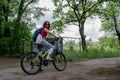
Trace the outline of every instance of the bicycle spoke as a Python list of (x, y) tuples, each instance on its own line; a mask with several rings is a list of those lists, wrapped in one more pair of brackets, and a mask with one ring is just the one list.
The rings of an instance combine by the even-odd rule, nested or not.
[[(37, 65), (37, 61), (38, 57), (36, 57), (37, 54), (33, 52), (30, 52), (26, 54), (22, 57), (21, 62), (21, 67), (25, 73), (30, 74), (35, 74), (39, 72), (41, 68), (41, 64), (40, 66)], [(39, 61), (39, 63), (40, 63), (40, 62)]]
[(66, 67), (66, 59), (64, 55), (65, 54), (58, 54), (60, 55), (56, 55), (54, 59), (53, 64), (56, 69), (60, 71), (63, 71)]

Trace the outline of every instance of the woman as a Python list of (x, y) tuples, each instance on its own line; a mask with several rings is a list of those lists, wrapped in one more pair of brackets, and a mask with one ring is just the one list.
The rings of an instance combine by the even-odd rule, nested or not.
[(42, 26), (41, 31), (40, 33), (42, 37), (41, 45), (46, 47), (50, 49), (49, 50), (48, 54), (46, 58), (47, 60), (51, 60), (53, 59), (49, 56), (53, 53), (54, 47), (54, 46), (46, 40), (47, 35), (49, 34), (55, 37), (59, 37), (57, 35), (53, 34), (50, 30), (50, 22), (49, 21), (45, 21), (43, 24), (43, 28)]

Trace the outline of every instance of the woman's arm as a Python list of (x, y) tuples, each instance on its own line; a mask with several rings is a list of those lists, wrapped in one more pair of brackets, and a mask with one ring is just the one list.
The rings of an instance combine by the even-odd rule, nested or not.
[(54, 34), (46, 28), (44, 28), (45, 32), (46, 32), (53, 36), (58, 37), (58, 36)]

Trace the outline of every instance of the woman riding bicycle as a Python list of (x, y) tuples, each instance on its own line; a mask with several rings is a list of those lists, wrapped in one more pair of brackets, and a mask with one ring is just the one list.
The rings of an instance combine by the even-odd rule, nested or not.
[(50, 30), (50, 22), (49, 21), (45, 21), (43, 24), (43, 28), (42, 26), (41, 30), (39, 34), (41, 35), (42, 39), (40, 42), (41, 45), (45, 47), (49, 48), (49, 50), (48, 54), (46, 58), (48, 60), (52, 60), (51, 56), (49, 55), (52, 55), (53, 51), (55, 47), (50, 43), (46, 40), (47, 35), (49, 34), (55, 37), (59, 37), (57, 35), (53, 34)]
[[(35, 43), (36, 45), (37, 43), (37, 48), (41, 50), (41, 46), (42, 44), (42, 47), (46, 47), (49, 48), (48, 52), (48, 54), (46, 50), (45, 54), (41, 55), (43, 53), (40, 51), (41, 52), (30, 51), (24, 54), (21, 59), (21, 62), (20, 62), (22, 70), (26, 73), (30, 75), (32, 75), (38, 73), (38, 72), (43, 70), (42, 67), (42, 65), (47, 66), (50, 59), (51, 60), (52, 60), (53, 66), (59, 71), (63, 71), (66, 67), (67, 62), (66, 59), (65, 55), (61, 52), (59, 52), (58, 48), (50, 43), (46, 40), (47, 35), (50, 34), (53, 36), (58, 37), (57, 35), (53, 34), (50, 30), (50, 25), (49, 21), (45, 21), (43, 24), (42, 28), (39, 29), (34, 32), (38, 31), (37, 32), (37, 34), (33, 40)], [(53, 42), (55, 42), (55, 43), (59, 40), (58, 38), (54, 38)], [(55, 48), (56, 55), (53, 55), (52, 54), (53, 53), (54, 49)], [(52, 57), (51, 59), (51, 54), (52, 56)]]

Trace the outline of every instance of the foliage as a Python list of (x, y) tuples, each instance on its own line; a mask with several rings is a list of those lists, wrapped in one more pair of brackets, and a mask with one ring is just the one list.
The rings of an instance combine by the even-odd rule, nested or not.
[(28, 40), (26, 41), (30, 41), (31, 39), (31, 35), (32, 35), (31, 33), (32, 29), (36, 27), (35, 22), (34, 24), (33, 19), (40, 19), (42, 15), (43, 16), (44, 16), (44, 12), (48, 10), (49, 9), (43, 8), (38, 7), (37, 2), (40, 0), (3, 0), (1, 1), (0, 2), (0, 53), (6, 53), (6, 54), (8, 53), (13, 55), (14, 54), (18, 54), (24, 52), (22, 51), (23, 47), (23, 41), (24, 43), (23, 39)]
[(101, 37), (98, 42), (89, 41), (87, 42), (88, 46), (88, 50), (84, 52), (85, 51), (81, 51), (80, 52), (79, 47), (78, 45), (78, 50), (75, 46), (77, 46), (77, 44), (75, 45), (74, 46), (75, 50), (74, 51), (70, 51), (69, 48), (66, 48), (70, 46), (71, 45), (68, 46), (64, 45), (64, 50), (63, 50), (65, 55), (66, 55), (68, 61), (73, 61), (80, 60), (89, 59), (104, 58), (119, 57), (120, 57), (120, 53), (119, 55), (120, 51), (120, 47), (118, 43), (118, 39), (117, 41), (116, 37), (109, 37), (103, 36), (105, 37)]
[[(100, 6), (104, 1), (102, 0), (96, 0), (98, 1), (90, 0), (53, 0), (54, 4), (56, 7), (56, 8), (53, 12), (53, 17), (59, 20), (60, 22), (61, 20), (62, 25), (64, 22), (64, 26), (66, 24), (70, 24), (77, 25), (79, 28), (79, 32), (81, 36), (82, 44), (82, 49), (85, 50), (87, 49), (86, 41), (84, 31), (84, 24), (87, 18), (92, 16), (96, 14), (97, 13), (98, 13), (99, 4)], [(105, 1), (109, 1), (110, 0), (105, 0)], [(58, 26), (61, 27), (63, 26)]]
[(52, 26), (52, 30), (56, 32), (54, 33), (60, 33), (58, 34), (63, 33), (63, 28), (65, 27), (63, 22), (61, 20), (57, 20), (53, 22), (51, 26)]
[(120, 36), (120, 30), (118, 29), (120, 25), (119, 20), (120, 14), (119, 16), (120, 13), (119, 8), (120, 10), (120, 5), (119, 1), (117, 1), (115, 2), (111, 1), (106, 3), (106, 7), (104, 7), (104, 5), (100, 8), (100, 12), (103, 14), (100, 14), (102, 21), (102, 26), (101, 30), (105, 32), (105, 36), (118, 36), (118, 38), (120, 38), (119, 34)]

